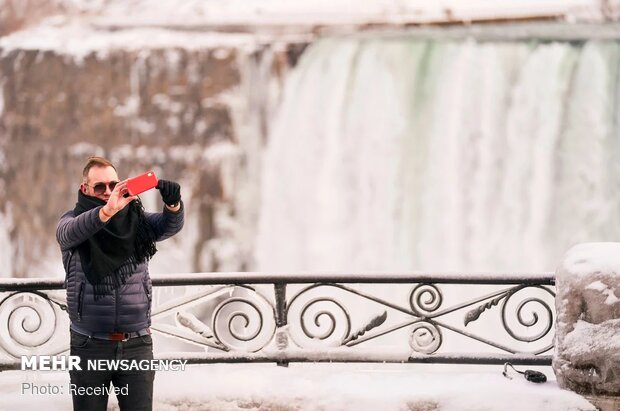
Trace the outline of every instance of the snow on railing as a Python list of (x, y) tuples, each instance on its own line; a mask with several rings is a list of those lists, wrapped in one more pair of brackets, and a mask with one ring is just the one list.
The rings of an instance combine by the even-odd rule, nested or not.
[[(156, 358), (183, 358), (191, 363), (242, 362), (274, 362), (283, 365), (293, 362), (366, 362), (500, 364), (508, 361), (523, 364), (550, 365), (554, 331), (554, 273), (249, 273), (196, 273), (153, 277), (152, 331), (155, 338)], [(61, 279), (0, 279), (0, 370), (20, 369), (20, 356), (37, 354), (58, 355), (67, 354), (69, 321), (67, 316), (64, 283)], [(175, 347), (174, 351), (157, 352), (158, 338), (167, 340), (165, 347)]]

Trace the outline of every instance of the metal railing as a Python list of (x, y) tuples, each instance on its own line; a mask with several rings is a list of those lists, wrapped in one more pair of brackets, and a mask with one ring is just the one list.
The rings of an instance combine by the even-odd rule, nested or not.
[[(274, 362), (283, 365), (293, 362), (361, 362), (499, 364), (509, 361), (515, 364), (550, 365), (554, 331), (554, 273), (496, 274), (385, 273), (308, 273), (286, 274), (251, 273), (198, 273), (153, 277), (153, 305), (151, 314), (153, 335), (178, 349), (159, 352), (155, 343), (156, 358), (184, 358), (188, 363), (243, 362)], [(0, 352), (4, 358), (0, 363), (0, 370), (20, 369), (20, 355), (46, 354), (51, 355), (69, 354), (68, 321), (62, 279), (1, 279), (0, 284)]]

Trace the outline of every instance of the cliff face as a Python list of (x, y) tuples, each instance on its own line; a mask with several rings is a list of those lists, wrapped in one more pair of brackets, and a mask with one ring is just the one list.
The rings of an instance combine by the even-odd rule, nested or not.
[[(261, 146), (266, 138), (268, 113), (278, 94), (279, 76), (288, 64), (285, 54), (274, 54), (269, 47), (204, 47), (184, 48), (181, 44), (177, 47), (134, 50), (117, 49), (85, 53), (78, 58), (58, 50), (38, 50), (19, 46), (0, 49), (0, 193), (0, 231), (4, 230), (10, 244), (4, 244), (3, 276), (43, 276), (62, 273), (55, 238), (55, 227), (60, 214), (74, 206), (82, 168), (87, 157), (94, 154), (106, 156), (116, 164), (120, 177), (125, 178), (152, 169), (162, 178), (180, 181), (189, 216), (184, 233), (160, 248), (159, 271), (197, 271), (246, 268), (250, 261), (251, 215), (239, 209), (238, 196), (254, 196)], [(162, 205), (155, 191), (142, 196), (147, 209), (158, 210)]]

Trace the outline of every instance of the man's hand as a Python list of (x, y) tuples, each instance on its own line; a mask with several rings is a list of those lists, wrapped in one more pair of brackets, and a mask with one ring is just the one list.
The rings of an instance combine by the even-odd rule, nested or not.
[(176, 182), (165, 180), (160, 179), (156, 188), (160, 190), (163, 202), (168, 206), (172, 208), (175, 208), (181, 200), (180, 185)]
[(127, 186), (127, 180), (123, 180), (116, 185), (109, 198), (106, 205), (104, 205), (100, 211), (100, 217), (103, 222), (108, 221), (111, 217), (124, 208), (133, 201), (139, 197), (137, 196), (130, 196), (124, 197), (128, 193)]

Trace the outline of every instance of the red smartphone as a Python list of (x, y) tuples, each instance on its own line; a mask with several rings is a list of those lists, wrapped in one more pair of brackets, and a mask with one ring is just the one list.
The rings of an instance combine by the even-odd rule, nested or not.
[(127, 187), (129, 195), (134, 196), (156, 187), (158, 183), (158, 179), (153, 171), (149, 171), (145, 173), (136, 177), (131, 178), (127, 180)]

